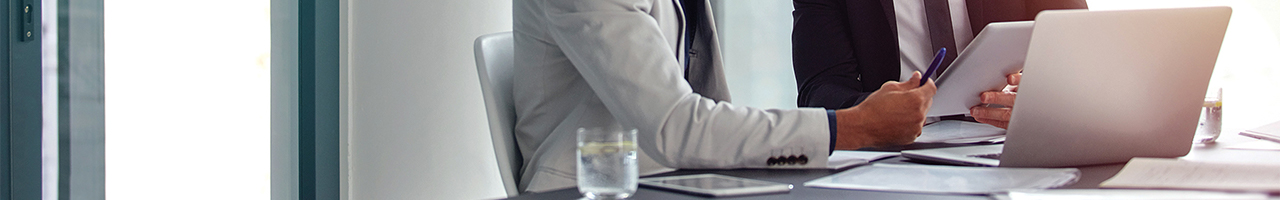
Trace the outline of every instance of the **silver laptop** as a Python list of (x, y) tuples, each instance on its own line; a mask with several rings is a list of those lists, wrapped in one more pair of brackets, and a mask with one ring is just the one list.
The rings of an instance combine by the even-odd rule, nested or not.
[(1179, 157), (1189, 153), (1205, 92), (1216, 61), (1231, 12), (1228, 7), (1208, 7), (1144, 10), (1106, 11), (1071, 10), (1042, 12), (1036, 17), (1022, 78), (1005, 144), (905, 151), (901, 153), (907, 158), (968, 165), (1011, 167), (1061, 167), (1124, 162), (1134, 157)]

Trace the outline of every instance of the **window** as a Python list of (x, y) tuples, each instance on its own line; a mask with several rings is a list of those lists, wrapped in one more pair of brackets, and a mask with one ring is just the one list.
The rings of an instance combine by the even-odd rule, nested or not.
[(121, 0), (104, 2), (105, 31), (106, 193), (108, 199), (267, 199), (270, 194), (270, 68), (270, 1), (235, 0), (219, 1)]

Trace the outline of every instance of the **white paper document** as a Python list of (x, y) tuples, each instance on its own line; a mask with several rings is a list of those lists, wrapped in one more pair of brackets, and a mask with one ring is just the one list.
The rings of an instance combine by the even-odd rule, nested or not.
[(836, 150), (829, 156), (827, 168), (830, 169), (841, 169), (857, 165), (865, 164), (877, 160), (900, 155), (900, 152), (884, 152), (862, 151), (858, 151)]
[(1059, 187), (1076, 182), (1080, 174), (1079, 170), (1072, 168), (1003, 168), (915, 165), (877, 164), (855, 168), (839, 173), (806, 182), (804, 186), (826, 188), (883, 191), (925, 193), (960, 194), (985, 194), (1009, 191), (1013, 189), (1043, 189)]
[(915, 142), (920, 143), (974, 143), (988, 141), (1002, 141), (1007, 130), (990, 125), (973, 122), (954, 120), (943, 120), (927, 125), (922, 128), (922, 134), (916, 138)]
[(1055, 189), (1051, 190), (1017, 190), (1011, 191), (1007, 194), (999, 194), (991, 196), (997, 200), (1267, 200), (1267, 195), (1259, 193), (1231, 193), (1221, 192), (1199, 191), (1165, 190), (1141, 190), (1119, 189)]
[(1229, 191), (1257, 191), (1280, 192), (1280, 166), (1274, 165), (1259, 165), (1197, 162), (1162, 158), (1133, 158), (1124, 166), (1118, 174), (1100, 184), (1104, 188), (1152, 188), (1222, 190)]
[(1252, 150), (1275, 151), (1280, 151), (1280, 143), (1269, 141), (1264, 141), (1258, 140), (1260, 141), (1253, 141), (1237, 144), (1231, 145), (1224, 148), (1230, 149), (1245, 150)]
[(1274, 142), (1280, 145), (1280, 122), (1275, 122), (1263, 126), (1251, 129), (1246, 130), (1239, 133), (1241, 135), (1263, 140)]

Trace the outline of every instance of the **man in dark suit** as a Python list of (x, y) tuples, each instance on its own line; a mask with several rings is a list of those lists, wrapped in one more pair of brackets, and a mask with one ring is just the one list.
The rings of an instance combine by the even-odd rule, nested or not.
[[(941, 68), (945, 68), (968, 43), (988, 23), (995, 22), (1032, 20), (1040, 11), (1054, 9), (1086, 9), (1085, 0), (794, 0), (793, 63), (799, 92), (798, 107), (823, 107), (829, 109), (841, 109), (858, 105), (885, 82), (902, 80), (903, 75), (916, 71), (923, 71), (937, 49), (946, 47), (948, 51)], [(983, 93), (983, 103), (1010, 106), (1005, 108), (974, 108), (973, 113), (978, 121), (1002, 127), (1007, 126), (1008, 114), (1017, 89)], [(1009, 75), (1011, 85), (1016, 85), (1020, 74)]]

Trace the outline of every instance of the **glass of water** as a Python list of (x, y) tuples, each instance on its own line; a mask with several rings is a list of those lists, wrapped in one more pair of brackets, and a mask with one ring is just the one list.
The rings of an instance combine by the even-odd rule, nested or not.
[(1202, 109), (1202, 113), (1194, 142), (1198, 144), (1205, 144), (1214, 143), (1221, 133), (1222, 121), (1222, 88), (1216, 88), (1216, 93), (1212, 92), (1206, 96)]
[(622, 199), (630, 197), (637, 189), (638, 172), (636, 146), (636, 130), (613, 127), (595, 127), (591, 128), (578, 128), (577, 133), (578, 145), (577, 180), (579, 192), (589, 199)]

